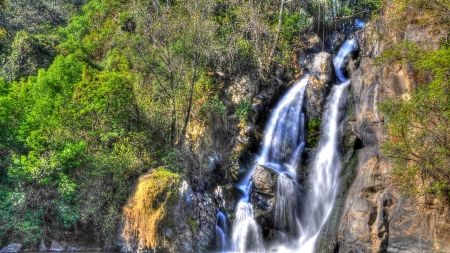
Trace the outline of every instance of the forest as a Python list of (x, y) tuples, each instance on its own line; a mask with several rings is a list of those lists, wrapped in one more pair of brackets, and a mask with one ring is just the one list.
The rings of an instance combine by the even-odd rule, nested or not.
[[(173, 183), (187, 180), (196, 192), (212, 194), (213, 189), (198, 176), (208, 169), (207, 151), (203, 148), (203, 137), (211, 127), (231, 113), (235, 113), (241, 126), (254, 119), (253, 102), (248, 99), (235, 108), (223, 102), (225, 81), (237, 75), (248, 75), (265, 87), (274, 85), (274, 72), (281, 67), (297, 76), (303, 74), (294, 55), (296, 51), (301, 50), (308, 35), (314, 32), (322, 39), (322, 51), (326, 40), (334, 30), (350, 35), (367, 23), (381, 26), (373, 34), (374, 40), (382, 40), (391, 33), (398, 33), (406, 23), (433, 23), (447, 31), (439, 49), (423, 48), (416, 44), (402, 41), (391, 45), (377, 60), (377, 64), (397, 63), (411, 69), (420, 84), (407, 99), (390, 99), (380, 103), (379, 108), (385, 117), (389, 139), (382, 146), (383, 153), (395, 162), (395, 174), (404, 194), (428, 194), (436, 197), (447, 206), (450, 199), (450, 55), (449, 33), (450, 3), (446, 0), (312, 0), (298, 1), (276, 0), (50, 0), (0, 0), (0, 248), (17, 241), (32, 250), (48, 238), (68, 241), (76, 237), (80, 240), (93, 238), (107, 245), (115, 245), (117, 226), (125, 213), (138, 219), (155, 219), (148, 226), (132, 228), (150, 230), (145, 246), (153, 247), (162, 243), (157, 229), (159, 222), (169, 222), (164, 216), (164, 211), (152, 205), (140, 207), (157, 216), (144, 217), (124, 207), (133, 195), (137, 204), (147, 198), (151, 202), (177, 195), (168, 189)], [(154, 173), (154, 182), (162, 183), (162, 189), (150, 184), (137, 186), (139, 176)], [(427, 182), (426, 187), (418, 189), (414, 183), (419, 178)], [(310, 121), (310, 131), (318, 128), (319, 118)], [(379, 21), (381, 14), (390, 11), (390, 20)], [(238, 154), (223, 158), (229, 163), (240, 158)], [(424, 15), (412, 20), (417, 12)]]

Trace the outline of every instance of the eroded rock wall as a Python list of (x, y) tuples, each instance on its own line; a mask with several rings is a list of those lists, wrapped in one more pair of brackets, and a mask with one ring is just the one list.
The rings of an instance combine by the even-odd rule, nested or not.
[[(400, 253), (425, 252), (450, 252), (450, 216), (448, 208), (441, 205), (434, 199), (430, 199), (425, 196), (404, 196), (400, 191), (393, 177), (393, 165), (391, 160), (380, 151), (380, 145), (389, 138), (386, 132), (386, 121), (377, 109), (377, 103), (395, 97), (407, 99), (417, 84), (412, 68), (406, 64), (375, 64), (375, 59), (390, 45), (397, 42), (406, 40), (437, 48), (436, 33), (431, 37), (429, 30), (409, 24), (404, 32), (405, 36), (388, 38), (382, 42), (378, 42), (371, 39), (373, 28), (369, 27), (355, 34), (361, 49), (359, 57), (359, 67), (352, 73), (351, 80), (352, 84), (349, 99), (349, 112), (346, 129), (346, 140), (356, 140), (359, 144), (348, 147), (344, 141), (344, 149), (348, 154), (351, 150), (356, 157), (356, 166), (351, 165), (348, 158), (344, 155), (344, 164), (348, 167), (344, 169), (340, 193), (336, 202), (335, 213), (330, 219), (330, 225), (324, 228), (323, 237), (328, 239), (328, 243), (322, 239), (319, 252), (396, 252)], [(346, 177), (348, 173), (352, 175), (350, 179)], [(339, 221), (333, 223), (333, 218)]]

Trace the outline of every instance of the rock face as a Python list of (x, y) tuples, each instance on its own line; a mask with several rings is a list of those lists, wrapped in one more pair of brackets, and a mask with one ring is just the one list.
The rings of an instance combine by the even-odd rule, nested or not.
[(180, 202), (174, 207), (172, 211), (175, 227), (175, 231), (172, 231), (169, 227), (164, 230), (165, 234), (172, 240), (167, 250), (169, 252), (206, 252), (213, 245), (215, 224), (217, 210), (212, 202), (200, 194), (193, 192), (187, 181), (183, 181), (179, 189)]
[(214, 191), (214, 197), (220, 209), (223, 210), (231, 212), (235, 210), (237, 203), (244, 195), (244, 193), (239, 189), (232, 184), (226, 184), (228, 185), (221, 186), (217, 186), (215, 190)]
[(15, 244), (11, 244), (7, 246), (1, 250), (0, 249), (0, 253), (15, 253), (19, 252), (22, 247), (22, 245), (21, 244), (13, 243)]
[(347, 34), (336, 31), (332, 31), (329, 37), (325, 40), (325, 44), (330, 53), (334, 53), (345, 41), (347, 36), (345, 35)]
[(173, 225), (160, 228), (165, 238), (164, 242), (155, 249), (139, 249), (139, 243), (137, 237), (127, 241), (122, 237), (118, 243), (121, 252), (134, 252), (138, 251), (147, 252), (184, 252), (188, 253), (207, 252), (212, 248), (214, 244), (215, 228), (217, 209), (215, 205), (207, 198), (203, 195), (198, 193), (194, 193), (187, 181), (182, 180), (178, 189), (179, 199), (177, 203), (170, 209), (166, 215), (170, 215), (173, 220)]
[(277, 182), (279, 175), (277, 172), (267, 167), (260, 165), (258, 165), (255, 170), (253, 177), (253, 182), (252, 189), (250, 197), (251, 203), (253, 204), (255, 216), (255, 220), (260, 224), (264, 232), (267, 233), (270, 229), (274, 227), (274, 222), (275, 204), (276, 198)]
[(310, 72), (310, 77), (306, 89), (306, 108), (308, 121), (316, 117), (320, 117), (322, 115), (323, 109), (325, 102), (333, 83), (334, 72), (333, 70), (332, 59), (331, 54), (324, 52), (315, 55), (311, 65)]
[[(450, 215), (449, 208), (441, 205), (436, 201), (425, 196), (407, 197), (401, 194), (393, 179), (393, 162), (380, 151), (380, 146), (388, 137), (386, 133), (384, 118), (377, 110), (377, 102), (396, 97), (405, 99), (418, 83), (408, 66), (397, 64), (386, 64), (378, 66), (374, 64), (374, 58), (380, 55), (386, 47), (387, 42), (379, 43), (369, 40), (371, 27), (370, 26), (355, 35), (361, 48), (359, 67), (353, 70), (351, 81), (351, 91), (349, 97), (349, 110), (346, 131), (344, 138), (344, 152), (343, 161), (346, 167), (342, 173), (341, 187), (339, 191), (334, 211), (322, 233), (322, 239), (319, 243), (319, 252), (394, 252), (398, 253), (427, 252), (450, 252)], [(405, 34), (415, 34), (405, 39), (420, 43), (433, 44), (433, 40), (424, 40), (427, 36), (427, 28), (421, 32), (412, 25), (409, 25)]]

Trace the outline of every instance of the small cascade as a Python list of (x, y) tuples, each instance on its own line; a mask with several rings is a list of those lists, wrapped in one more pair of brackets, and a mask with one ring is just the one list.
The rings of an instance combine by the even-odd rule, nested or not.
[(275, 213), (275, 228), (280, 231), (282, 231), (291, 235), (298, 235), (297, 220), (298, 204), (297, 206), (298, 198), (298, 188), (296, 182), (291, 179), (287, 174), (283, 173), (278, 177), (277, 184), (276, 206)]
[(333, 60), (333, 62), (335, 69), (336, 76), (337, 76), (340, 82), (340, 83), (344, 83), (348, 82), (348, 80), (345, 76), (341, 69), (345, 67), (344, 65), (345, 63), (345, 57), (346, 55), (354, 50), (355, 43), (355, 39), (353, 38), (354, 39), (347, 40), (341, 47), (337, 55)]
[(215, 232), (216, 240), (216, 249), (220, 251), (221, 252), (226, 252), (227, 250), (227, 233), (228, 231), (226, 217), (222, 212), (218, 211), (216, 222)]
[(235, 220), (233, 224), (234, 229), (232, 235), (232, 252), (264, 252), (264, 246), (261, 229), (257, 222), (253, 218), (253, 208), (251, 204), (245, 201), (240, 201), (236, 207)]
[(305, 75), (282, 99), (274, 111), (266, 128), (266, 132), (261, 153), (257, 161), (258, 164), (267, 166), (280, 172), (287, 172), (295, 181), (297, 174), (295, 170), (298, 162), (299, 156), (303, 150), (305, 143), (305, 135), (304, 131), (305, 121), (304, 113), (302, 111), (304, 92), (308, 81), (309, 75)]

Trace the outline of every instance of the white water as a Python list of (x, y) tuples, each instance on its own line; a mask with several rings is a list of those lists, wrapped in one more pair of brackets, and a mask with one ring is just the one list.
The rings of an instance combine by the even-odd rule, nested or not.
[(343, 66), (345, 62), (345, 56), (352, 51), (353, 51), (355, 44), (355, 38), (348, 40), (341, 46), (337, 56), (333, 59), (333, 63), (335, 68), (335, 72), (340, 82), (340, 83), (344, 83), (348, 82), (348, 80), (340, 70), (342, 68), (346, 66)]
[(311, 189), (307, 194), (306, 203), (303, 203), (306, 208), (303, 213), (301, 228), (302, 233), (299, 241), (300, 247), (295, 251), (304, 253), (314, 252), (314, 248), (315, 242), (333, 207), (335, 198), (335, 193), (337, 188), (338, 176), (341, 169), (339, 146), (339, 140), (343, 119), (341, 111), (345, 105), (341, 99), (350, 82), (347, 82), (333, 88), (329, 107), (324, 113), (322, 119), (322, 130), (323, 135), (318, 148), (308, 182)]
[(257, 222), (253, 218), (253, 209), (252, 205), (244, 200), (241, 200), (238, 204), (236, 208), (235, 216), (235, 220), (233, 224), (234, 229), (232, 235), (232, 252), (265, 252), (264, 247), (261, 229)]
[[(341, 169), (339, 139), (344, 117), (345, 105), (345, 92), (350, 82), (341, 71), (345, 56), (352, 51), (355, 40), (351, 39), (343, 44), (338, 54), (333, 60), (337, 76), (341, 83), (332, 88), (328, 106), (323, 114), (321, 130), (322, 135), (308, 179), (306, 197), (299, 202), (299, 190), (296, 182), (297, 178), (296, 169), (305, 144), (305, 129), (304, 116), (302, 112), (304, 92), (309, 76), (303, 77), (283, 98), (273, 113), (266, 129), (265, 137), (261, 153), (257, 160), (257, 164), (265, 165), (279, 172), (275, 212), (275, 229), (282, 233), (286, 232), (298, 239), (289, 241), (286, 245), (279, 245), (275, 248), (276, 252), (314, 253), (317, 239), (323, 226), (331, 213), (334, 203), (339, 173)], [(248, 198), (249, 192), (250, 178), (255, 168), (242, 180), (240, 187), (247, 195), (237, 205), (231, 240), (232, 252), (264, 252), (265, 249), (260, 227), (253, 218), (253, 208)], [(301, 209), (301, 216), (297, 210)]]
[(216, 249), (220, 250), (220, 252), (226, 252), (227, 248), (227, 234), (228, 230), (227, 226), (226, 217), (223, 213), (219, 211), (217, 215), (215, 231), (216, 241)]
[(310, 253), (314, 252), (316, 241), (333, 208), (339, 176), (341, 168), (341, 156), (339, 146), (341, 132), (344, 119), (345, 105), (345, 92), (350, 82), (341, 71), (345, 56), (353, 50), (356, 40), (352, 39), (345, 42), (341, 47), (337, 55), (333, 60), (336, 74), (341, 83), (332, 89), (328, 107), (324, 112), (322, 118), (321, 132), (323, 133), (315, 157), (313, 165), (308, 181), (311, 190), (307, 193), (307, 200), (302, 204), (306, 207), (304, 210), (301, 225), (301, 235), (299, 239), (299, 246), (291, 250), (292, 252)]
[(282, 173), (278, 178), (277, 184), (277, 188), (275, 210), (275, 216), (274, 220), (275, 224), (275, 228), (279, 231), (286, 232), (290, 234), (296, 235), (298, 231), (297, 220), (298, 204), (298, 188), (296, 182), (284, 173)]
[[(304, 115), (302, 111), (304, 92), (309, 76), (307, 75), (299, 81), (295, 85), (282, 99), (273, 113), (266, 128), (266, 132), (263, 147), (257, 163), (265, 165), (279, 172), (286, 172), (291, 178), (296, 179), (296, 166), (300, 155), (305, 144), (304, 129)], [(248, 201), (250, 178), (253, 173), (255, 168), (242, 180), (239, 188), (245, 192), (246, 196), (238, 204), (235, 213), (236, 218), (233, 224), (233, 229), (231, 241), (233, 251), (238, 252), (265, 252), (264, 245), (262, 238), (261, 229), (253, 218), (253, 207)], [(278, 225), (286, 227), (287, 225), (284, 221)], [(289, 220), (285, 216), (284, 220)], [(282, 201), (286, 205), (286, 201)]]

